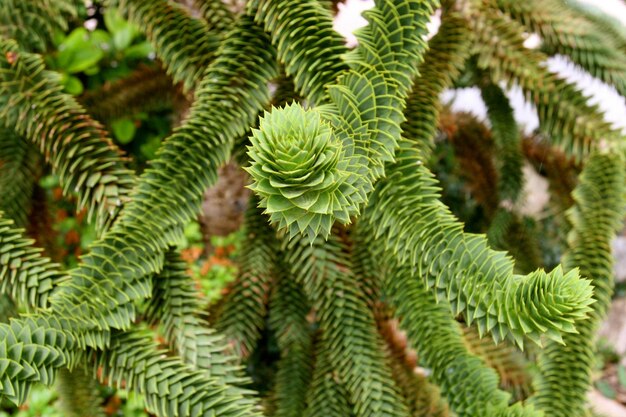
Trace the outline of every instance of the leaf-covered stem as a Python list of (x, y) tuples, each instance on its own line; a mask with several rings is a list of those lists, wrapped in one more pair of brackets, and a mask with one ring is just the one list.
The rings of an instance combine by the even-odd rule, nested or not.
[(9, 295), (17, 302), (30, 309), (48, 306), (50, 295), (63, 276), (57, 264), (53, 263), (47, 258), (41, 256), (42, 249), (32, 247), (33, 241), (22, 236), (23, 230), (15, 228), (12, 220), (0, 217), (0, 293)]
[(160, 416), (202, 416), (206, 415), (260, 417), (261, 413), (256, 407), (253, 400), (244, 396), (248, 392), (223, 385), (218, 379), (206, 377), (204, 372), (194, 370), (175, 357), (167, 357), (164, 351), (159, 350), (149, 331), (134, 330), (127, 332), (116, 332), (112, 335), (110, 347), (106, 351), (93, 352), (97, 356), (93, 367), (100, 370), (101, 378), (107, 380), (109, 385), (128, 390), (134, 389), (143, 395), (148, 410)]
[(311, 246), (306, 240), (296, 238), (289, 243), (287, 251), (287, 263), (293, 276), (304, 288), (307, 295), (317, 312), (321, 333), (321, 343), (333, 350), (328, 359), (333, 368), (337, 370), (341, 383), (345, 385), (356, 416), (402, 416), (406, 414), (406, 410), (385, 360), (383, 352), (383, 343), (377, 331), (373, 313), (368, 307), (367, 300), (359, 290), (353, 274), (347, 248), (334, 234), (325, 242), (319, 237)]
[(275, 332), (281, 356), (275, 380), (273, 399), (276, 410), (273, 417), (281, 417), (302, 416), (305, 410), (307, 393), (313, 375), (314, 355), (313, 344), (313, 327), (307, 316), (310, 311), (310, 304), (301, 285), (292, 278), (286, 266), (282, 265), (274, 282), (274, 286), (270, 301), (269, 319), (271, 328)]
[(522, 346), (525, 337), (541, 344), (541, 336), (545, 335), (557, 341), (561, 341), (561, 333), (575, 332), (574, 322), (585, 317), (591, 303), (591, 287), (589, 281), (580, 279), (576, 270), (566, 273), (559, 267), (549, 273), (539, 270), (525, 276), (513, 274), (513, 261), (504, 253), (490, 249), (484, 236), (464, 233), (463, 226), (441, 202), (437, 181), (423, 163), (422, 155), (405, 142), (401, 147), (396, 164), (389, 167), (389, 176), (380, 183), (372, 197), (364, 218), (387, 254), (402, 264), (414, 267), (416, 277), (436, 293), (436, 298), (450, 303), (453, 314), (463, 313), (468, 323), (476, 323), (481, 334), (489, 332), (496, 341), (506, 338)]
[(596, 359), (595, 350), (595, 335), (610, 305), (614, 287), (613, 258), (611, 254), (611, 242), (616, 232), (622, 228), (624, 208), (626, 207), (626, 177), (625, 162), (623, 156), (617, 153), (606, 154), (596, 153), (589, 158), (579, 178), (580, 182), (573, 193), (575, 204), (567, 213), (572, 226), (568, 239), (569, 249), (563, 260), (566, 269), (579, 268), (582, 276), (589, 277), (594, 287), (594, 302), (589, 319), (577, 323), (578, 333), (565, 335), (563, 345), (549, 342), (539, 358), (539, 376), (536, 382), (536, 394), (533, 398), (533, 402), (548, 415), (558, 417), (581, 417), (585, 415), (586, 394), (590, 388), (593, 365)]
[(249, 203), (249, 207), (245, 214), (244, 227), (245, 239), (241, 248), (242, 255), (238, 261), (239, 271), (235, 283), (219, 308), (215, 327), (229, 339), (229, 343), (234, 344), (234, 350), (241, 359), (245, 359), (251, 354), (260, 338), (266, 322), (267, 307), (270, 291), (270, 285), (275, 274), (276, 254), (278, 247), (275, 231), (269, 224), (266, 218), (258, 207), (258, 199), (252, 195)]
[(340, 56), (347, 51), (341, 36), (333, 30), (332, 18), (330, 11), (326, 9), (317, 0), (282, 1), (272, 0), (250, 0), (247, 7), (255, 11), (255, 20), (260, 24), (271, 34), (272, 42), (276, 46), (279, 61), (283, 64), (287, 75), (293, 77), (297, 92), (301, 94), (314, 104), (320, 104), (327, 100), (326, 86), (334, 82), (340, 73), (345, 71), (347, 67)]
[(88, 92), (78, 99), (94, 118), (104, 123), (108, 123), (118, 118), (144, 111), (161, 110), (171, 104), (176, 94), (176, 87), (170, 77), (159, 66), (141, 66), (126, 77), (110, 83), (105, 83), (101, 88)]
[(65, 31), (68, 27), (68, 19), (76, 16), (78, 0), (3, 0), (0, 4), (0, 36), (14, 39), (20, 47), (27, 51), (44, 52), (53, 42), (54, 36), (57, 31)]
[(249, 154), (252, 161), (249, 170), (254, 180), (252, 188), (261, 198), (261, 205), (280, 229), (288, 230), (291, 237), (303, 233), (310, 242), (318, 235), (327, 237), (335, 219), (346, 225), (352, 216), (358, 215), (376, 180), (384, 174), (384, 161), (392, 161), (401, 130), (400, 125), (404, 120), (402, 109), (426, 45), (423, 39), (434, 2), (413, 0), (385, 0), (364, 14), (370, 24), (356, 33), (360, 45), (345, 57), (350, 69), (342, 72), (335, 84), (328, 86), (329, 104), (313, 110), (305, 110), (297, 103), (265, 115), (251, 139), (252, 145)]
[(62, 92), (58, 74), (45, 70), (41, 56), (21, 51), (13, 40), (0, 39), (0, 121), (4, 125), (35, 144), (59, 177), (64, 193), (79, 192), (78, 208), (87, 207), (90, 217), (97, 215), (98, 228), (103, 229), (115, 218), (122, 204), (128, 199), (133, 180), (132, 172), (126, 168), (124, 159), (102, 126), (91, 118), (72, 96)]
[(540, 35), (543, 42), (543, 50), (550, 55), (560, 54), (567, 56), (577, 65), (599, 79), (615, 87), (622, 96), (626, 95), (626, 49), (620, 51), (619, 36), (612, 36), (607, 23), (602, 27), (593, 21), (593, 13), (587, 11), (574, 3), (555, 0), (533, 0), (520, 2), (515, 0), (497, 0), (498, 6), (532, 31)]
[(165, 337), (171, 348), (181, 359), (185, 363), (195, 370), (204, 371), (207, 375), (224, 382), (233, 384), (242, 381), (238, 376), (240, 371), (233, 358), (224, 355), (226, 342), (223, 336), (214, 332), (210, 327), (203, 310), (201, 298), (195, 289), (195, 283), (187, 271), (187, 265), (174, 250), (169, 250), (165, 255), (163, 271), (153, 277), (153, 293), (150, 299), (146, 313), (146, 320), (150, 323), (155, 324), (160, 323), (163, 327)]
[(392, 303), (397, 309), (396, 313), (400, 318), (401, 327), (407, 331), (408, 340), (417, 350), (418, 354), (425, 365), (433, 371), (432, 378), (441, 388), (452, 410), (460, 417), (539, 417), (543, 414), (531, 407), (524, 407), (518, 403), (509, 407), (510, 394), (499, 389), (499, 378), (494, 370), (486, 366), (482, 360), (468, 351), (458, 322), (453, 318), (445, 301), (438, 301), (434, 293), (414, 278), (411, 268), (396, 266), (386, 272), (386, 293), (390, 298)]
[(33, 145), (10, 129), (0, 127), (0, 209), (6, 218), (14, 220), (16, 227), (25, 228), (28, 222), (35, 185), (41, 171), (40, 166), (41, 157)]
[(197, 87), (205, 73), (206, 69), (213, 60), (220, 44), (220, 36), (210, 28), (206, 21), (190, 16), (184, 8), (176, 3), (165, 0), (108, 0), (109, 7), (116, 7), (133, 23), (142, 29), (165, 65), (168, 72), (176, 82), (182, 82), (186, 90)]
[(488, 72), (495, 83), (505, 81), (510, 87), (514, 83), (520, 86), (528, 101), (537, 107), (541, 128), (553, 142), (581, 161), (598, 147), (602, 141), (610, 141), (618, 145), (620, 136), (605, 120), (597, 105), (589, 104), (589, 98), (582, 93), (579, 88), (547, 69), (545, 63), (547, 56), (540, 52), (524, 47), (524, 27), (510, 17), (498, 10), (489, 0), (477, 7), (471, 19), (471, 25), (474, 35), (473, 51), (478, 57), (478, 66)]
[[(36, 375), (24, 380), (11, 396), (22, 402), (30, 384), (37, 381), (49, 383), (55, 367), (70, 364), (73, 349), (88, 346), (103, 348), (109, 344), (110, 328), (128, 329), (136, 316), (133, 301), (149, 297), (152, 291), (149, 275), (162, 269), (164, 251), (180, 239), (180, 225), (188, 221), (197, 211), (203, 191), (216, 177), (216, 169), (226, 160), (233, 141), (245, 131), (258, 113), (271, 99), (266, 83), (277, 75), (272, 49), (266, 47), (268, 42), (262, 31), (254, 26), (249, 19), (242, 18), (224, 46), (219, 57), (208, 70), (200, 89), (189, 119), (163, 146), (151, 168), (145, 171), (130, 203), (125, 206), (124, 213), (113, 229), (93, 245), (89, 254), (83, 257), (81, 265), (70, 272), (70, 278), (59, 287), (58, 295), (51, 304), (51, 310), (33, 318), (16, 321), (12, 330), (0, 326), (1, 332), (23, 338), (30, 343), (31, 335), (62, 329), (66, 341), (53, 340), (49, 342), (51, 351), (59, 354), (50, 363), (45, 376)], [(29, 358), (21, 358), (22, 362), (27, 363)], [(8, 357), (6, 352), (0, 358)]]

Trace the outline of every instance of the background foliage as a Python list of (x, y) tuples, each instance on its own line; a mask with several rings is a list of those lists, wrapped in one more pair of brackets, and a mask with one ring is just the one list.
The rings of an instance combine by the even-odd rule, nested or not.
[[(594, 414), (585, 397), (593, 386), (614, 399), (626, 388), (625, 362), (595, 338), (615, 291), (610, 242), (622, 228), (626, 178), (623, 133), (613, 128), (577, 86), (548, 71), (545, 59), (559, 54), (624, 95), (626, 91), (626, 30), (612, 19), (573, 1), (449, 0), (380, 0), (365, 16), (369, 24), (357, 32), (358, 46), (349, 50), (331, 25), (338, 1), (292, 0), (107, 0), (0, 0), (0, 321), (0, 416), (209, 416), (586, 416)], [(443, 90), (477, 86), (488, 110), (487, 121), (452, 111), (440, 99)], [(505, 90), (517, 85), (537, 110), (541, 127), (530, 136), (519, 128)], [(540, 217), (526, 214), (527, 171), (533, 169), (548, 183), (550, 200)], [(426, 24), (437, 14), (442, 22), (436, 33), (429, 35)], [(531, 32), (542, 39), (537, 49), (523, 46)]]

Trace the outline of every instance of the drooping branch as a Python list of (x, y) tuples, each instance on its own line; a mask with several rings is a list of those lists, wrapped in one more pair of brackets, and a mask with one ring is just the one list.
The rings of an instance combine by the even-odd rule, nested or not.
[(478, 67), (487, 70), (494, 82), (504, 81), (510, 86), (516, 84), (522, 88), (527, 99), (537, 107), (541, 128), (553, 142), (578, 159), (583, 160), (605, 140), (619, 144), (620, 134), (607, 123), (597, 105), (591, 105), (588, 98), (574, 85), (548, 70), (544, 64), (547, 56), (540, 52), (524, 47), (524, 27), (510, 17), (499, 11), (489, 1), (477, 9), (471, 20), (474, 34), (473, 52), (478, 55)]
[(622, 96), (626, 96), (626, 49), (620, 50), (620, 36), (612, 36), (607, 23), (602, 28), (594, 21), (591, 13), (585, 13), (583, 8), (577, 7), (571, 2), (565, 3), (553, 0), (546, 0), (540, 1), (534, 0), (521, 2), (512, 0), (497, 0), (498, 7), (542, 37), (544, 51), (550, 55), (560, 54), (568, 56), (574, 63), (595, 77), (615, 87)]

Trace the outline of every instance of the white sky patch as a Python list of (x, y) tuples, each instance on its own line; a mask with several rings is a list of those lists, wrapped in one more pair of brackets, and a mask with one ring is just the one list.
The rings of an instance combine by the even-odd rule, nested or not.
[(91, 18), (93, 19), (89, 19), (84, 22), (84, 26), (87, 30), (92, 31), (94, 31), (96, 28), (98, 24), (98, 23), (97, 19)]
[(434, 15), (431, 19), (427, 24), (428, 34), (425, 39), (429, 39), (433, 37), (438, 31), (441, 24), (441, 9), (437, 9), (439, 10), (436, 10)]
[(540, 36), (534, 33), (530, 33), (532, 34), (528, 34), (528, 36), (524, 42), (525, 47), (530, 49), (534, 49), (539, 47), (541, 43), (541, 39)]
[(476, 87), (470, 87), (472, 88), (453, 89), (446, 90), (442, 95), (441, 100), (445, 103), (450, 103), (453, 111), (458, 112), (469, 112), (483, 120), (486, 119), (487, 111), (486, 107), (480, 96), (480, 90)]
[(338, 3), (338, 13), (334, 21), (333, 28), (339, 33), (346, 38), (346, 42), (349, 47), (356, 46), (357, 42), (356, 38), (353, 33), (358, 28), (366, 26), (367, 22), (361, 15), (362, 12), (371, 8), (374, 6), (374, 0), (348, 0), (344, 3)]
[(580, 0), (580, 2), (592, 5), (600, 9), (606, 13), (619, 20), (626, 25), (626, 6), (622, 0)]
[(598, 106), (605, 114), (605, 119), (616, 127), (626, 130), (626, 103), (625, 98), (621, 97), (613, 87), (604, 83), (585, 72), (581, 71), (568, 59), (564, 57), (555, 57), (548, 60), (548, 67), (551, 72), (555, 72), (559, 74), (569, 81), (574, 83), (581, 88), (583, 93), (590, 97), (589, 103)]

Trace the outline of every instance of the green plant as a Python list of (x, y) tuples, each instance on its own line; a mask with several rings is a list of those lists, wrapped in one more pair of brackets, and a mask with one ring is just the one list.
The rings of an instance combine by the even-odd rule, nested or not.
[[(249, 0), (238, 14), (219, 1), (107, 0), (103, 17), (107, 32), (71, 26), (85, 18), (73, 0), (0, 1), (0, 120), (4, 128), (0, 153), (0, 194), (15, 197), (0, 199), (0, 290), (5, 296), (7, 316), (14, 301), (26, 312), (0, 325), (0, 395), (21, 404), (36, 383), (52, 384), (57, 373), (87, 369), (102, 383), (141, 394), (148, 411), (160, 416), (429, 416), (583, 416), (594, 363), (594, 336), (613, 292), (610, 243), (624, 216), (626, 174), (623, 135), (604, 121), (602, 112), (574, 85), (547, 71), (543, 63), (549, 55), (566, 54), (579, 66), (624, 93), (626, 58), (624, 31), (590, 11), (554, 0), (519, 3), (513, 0), (380, 0), (364, 14), (369, 24), (357, 32), (358, 46), (349, 51), (332, 27), (331, 2), (314, 0)], [(549, 153), (562, 152), (582, 167), (565, 219), (570, 223), (562, 264), (549, 271), (541, 270), (534, 230), (519, 213), (523, 181), (524, 144), (504, 90), (504, 86), (518, 85), (537, 109)], [(219, 167), (230, 160), (234, 154), (250, 175), (250, 197), (232, 284), (210, 318), (180, 248), (193, 249), (200, 238), (194, 224), (205, 189), (216, 182)], [(490, 129), (475, 126), (465, 136), (480, 147), (463, 148), (453, 130), (445, 131), (456, 156), (442, 164), (472, 167), (465, 178), (485, 218), (475, 228), (487, 234), (470, 233), (442, 201), (441, 187), (431, 171), (439, 121), (444, 118), (439, 93), (457, 83), (479, 87), (488, 109)], [(41, 183), (73, 199), (93, 231), (93, 240), (77, 262), (52, 263), (18, 227), (34, 222), (27, 206), (36, 205), (40, 161), (46, 161), (53, 174)], [(193, 103), (177, 128), (162, 143), (158, 132), (170, 129), (152, 119), (162, 104), (148, 98), (159, 92), (169, 104), (193, 91)], [(253, 386), (241, 365), (259, 360), (263, 351), (280, 353), (277, 360), (268, 360), (267, 380)], [(97, 392), (85, 383), (80, 391), (59, 390), (67, 409), (81, 410)], [(525, 33), (538, 31), (544, 43), (540, 50), (524, 47)], [(427, 23), (439, 8), (442, 27), (427, 41)], [(125, 71), (107, 70), (102, 42)], [(140, 67), (149, 63), (152, 50), (168, 76)], [(405, 335), (389, 333), (389, 317), (395, 317)], [(31, 33), (22, 31), (23, 22), (46, 22)], [(157, 130), (151, 134), (136, 129), (140, 121)], [(413, 374), (416, 362), (428, 371), (428, 377)], [(79, 223), (68, 220), (59, 231), (75, 230)], [(476, 338), (503, 344), (488, 350)], [(488, 132), (492, 141), (480, 144), (480, 132)], [(574, 17), (582, 24), (570, 30), (567, 21)], [(41, 228), (29, 233), (43, 243)], [(252, 388), (270, 393), (259, 399)], [(535, 362), (536, 375), (524, 373)], [(417, 360), (405, 360), (414, 348)]]

